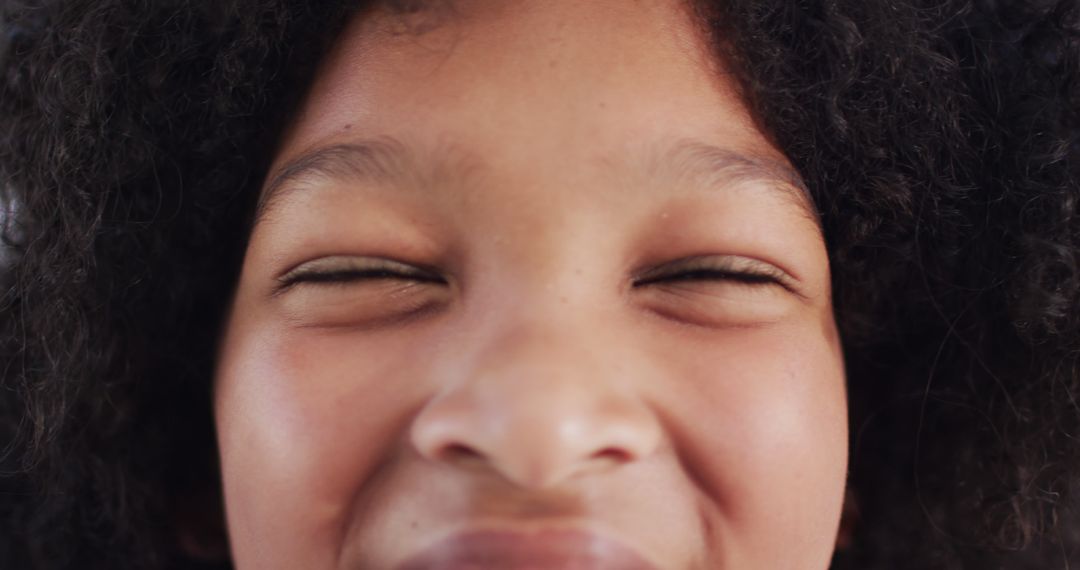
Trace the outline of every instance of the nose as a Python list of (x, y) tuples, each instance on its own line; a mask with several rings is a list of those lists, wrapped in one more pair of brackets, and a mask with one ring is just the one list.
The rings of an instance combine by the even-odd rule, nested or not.
[(635, 395), (626, 360), (605, 349), (602, 342), (586, 342), (577, 334), (520, 331), (499, 338), (474, 352), (475, 358), (457, 359), (458, 367), (444, 367), (448, 388), (427, 402), (414, 420), (409, 433), (413, 446), (427, 459), (460, 468), (477, 467), (493, 471), (522, 488), (548, 488), (588, 473), (608, 470), (646, 458), (656, 450), (663, 433), (658, 419), (644, 400)]

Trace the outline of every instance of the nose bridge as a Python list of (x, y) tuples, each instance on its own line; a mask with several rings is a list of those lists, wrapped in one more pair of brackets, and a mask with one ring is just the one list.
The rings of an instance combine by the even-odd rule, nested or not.
[(486, 333), (478, 335), (469, 350), (451, 356), (458, 362), (446, 368), (445, 389), (425, 406), (414, 421), (411, 434), (414, 445), (428, 459), (462, 466), (479, 462), (522, 487), (547, 487), (589, 471), (636, 461), (652, 453), (660, 438), (660, 426), (646, 404), (636, 395), (628, 365), (616, 338), (584, 323), (559, 322), (550, 311), (511, 311)]
[(629, 397), (627, 379), (620, 372), (621, 365), (612, 353), (614, 347), (605, 347), (580, 324), (568, 324), (560, 328), (550, 322), (532, 325), (520, 325), (499, 333), (477, 352), (465, 381), (465, 391), (503, 411), (495, 416), (509, 421), (532, 422), (552, 422), (564, 415), (568, 420), (583, 421), (598, 409)]

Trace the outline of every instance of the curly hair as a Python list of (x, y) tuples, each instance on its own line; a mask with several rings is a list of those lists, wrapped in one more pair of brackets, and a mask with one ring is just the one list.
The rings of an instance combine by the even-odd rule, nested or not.
[[(807, 181), (820, 214), (832, 264), (835, 311), (845, 348), (852, 423), (850, 488), (855, 521), (851, 546), (837, 553), (834, 569), (1054, 569), (1080, 557), (1080, 530), (1072, 488), (1080, 467), (1080, 37), (1080, 2), (1073, 0), (695, 0), (696, 11), (715, 36), (718, 56), (732, 62), (756, 119)], [(0, 7), (0, 200), (9, 264), (0, 279), (0, 568), (201, 568), (178, 546), (176, 521), (188, 516), (192, 501), (219, 493), (210, 393), (216, 341), (246, 241), (253, 206), (276, 140), (348, 10), (347, 3), (277, 0), (247, 1), (9, 0)]]

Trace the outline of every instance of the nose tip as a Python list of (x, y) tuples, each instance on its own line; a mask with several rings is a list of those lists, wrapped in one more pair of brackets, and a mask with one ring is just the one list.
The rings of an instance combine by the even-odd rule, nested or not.
[(433, 399), (420, 412), (412, 424), (410, 436), (413, 444), (422, 456), (432, 461), (464, 469), (474, 468), (494, 472), (519, 487), (538, 489), (551, 487), (586, 473), (601, 472), (645, 458), (653, 452), (661, 440), (657, 420), (643, 403), (598, 386), (559, 381), (538, 384), (506, 378), (489, 380), (485, 382), (476, 382)]

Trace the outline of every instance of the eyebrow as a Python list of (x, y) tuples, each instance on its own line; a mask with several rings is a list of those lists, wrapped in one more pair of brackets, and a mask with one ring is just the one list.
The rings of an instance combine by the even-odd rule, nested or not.
[(381, 137), (376, 139), (326, 146), (306, 152), (282, 166), (268, 181), (258, 200), (255, 219), (257, 224), (275, 204), (289, 194), (319, 182), (344, 179), (363, 180), (392, 184), (401, 184), (409, 169), (409, 152), (401, 142), (389, 137)]
[[(256, 225), (287, 196), (325, 182), (340, 180), (362, 181), (394, 187), (403, 187), (429, 177), (431, 172), (449, 175), (460, 181), (467, 178), (472, 161), (456, 161), (450, 158), (461, 153), (440, 152), (438, 162), (432, 171), (424, 172), (407, 145), (396, 139), (385, 136), (364, 140), (320, 147), (304, 153), (279, 168), (268, 180), (257, 204), (255, 219)], [(677, 179), (688, 178), (708, 187), (730, 186), (742, 183), (753, 183), (790, 201), (820, 227), (820, 218), (809, 190), (796, 170), (783, 161), (720, 147), (694, 139), (681, 139), (657, 152), (646, 153), (645, 169), (647, 175), (656, 178), (672, 176)]]
[(718, 146), (695, 139), (681, 139), (664, 151), (647, 155), (652, 159), (649, 169), (670, 172), (676, 179), (683, 178), (695, 179), (700, 184), (711, 188), (728, 187), (745, 183), (753, 183), (799, 208), (816, 226), (821, 227), (821, 219), (811, 192), (796, 169), (785, 161), (757, 154), (746, 153)]

